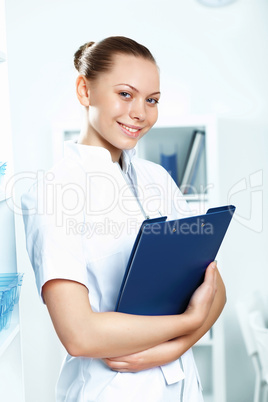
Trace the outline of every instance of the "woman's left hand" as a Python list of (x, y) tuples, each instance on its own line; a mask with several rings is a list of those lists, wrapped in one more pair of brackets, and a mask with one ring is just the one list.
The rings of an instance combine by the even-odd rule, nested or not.
[(166, 364), (171, 362), (177, 359), (198, 341), (211, 327), (220, 315), (226, 301), (225, 288), (217, 269), (217, 292), (213, 302), (213, 304), (208, 317), (203, 325), (197, 330), (190, 334), (176, 338), (140, 352), (124, 356), (103, 359), (104, 361), (112, 370), (122, 372), (137, 372)]
[(166, 363), (163, 358), (163, 350), (165, 343), (164, 343), (150, 349), (140, 352), (124, 356), (103, 359), (107, 366), (111, 368), (112, 370), (122, 372), (137, 372), (161, 365)]
[(107, 365), (111, 369), (122, 373), (127, 372), (136, 373), (136, 372), (149, 369), (153, 367), (161, 366), (170, 362), (170, 361), (175, 360), (177, 356), (174, 356), (175, 348), (174, 341), (168, 341), (149, 349), (140, 352), (125, 356), (121, 356), (103, 360)]

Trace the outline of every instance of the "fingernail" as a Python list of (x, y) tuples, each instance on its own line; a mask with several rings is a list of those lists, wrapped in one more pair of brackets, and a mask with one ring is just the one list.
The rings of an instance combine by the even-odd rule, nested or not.
[(211, 267), (215, 269), (217, 268), (217, 265), (215, 261), (213, 263), (212, 261)]

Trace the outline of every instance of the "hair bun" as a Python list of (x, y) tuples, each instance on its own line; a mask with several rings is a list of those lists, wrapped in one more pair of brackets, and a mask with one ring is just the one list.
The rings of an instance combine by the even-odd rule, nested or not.
[(81, 59), (87, 49), (91, 47), (96, 43), (92, 41), (90, 42), (88, 42), (81, 46), (79, 48), (75, 53), (74, 56), (74, 65), (76, 69), (80, 72), (81, 64)]
[(91, 42), (86, 43), (80, 47), (74, 55), (74, 63), (75, 67), (81, 75), (85, 76), (87, 80), (91, 80), (92, 82), (102, 73), (111, 71), (114, 61), (114, 56), (118, 54), (128, 55), (137, 57), (141, 57), (156, 64), (156, 62), (150, 51), (144, 46), (129, 38), (120, 36), (112, 36), (95, 43)]

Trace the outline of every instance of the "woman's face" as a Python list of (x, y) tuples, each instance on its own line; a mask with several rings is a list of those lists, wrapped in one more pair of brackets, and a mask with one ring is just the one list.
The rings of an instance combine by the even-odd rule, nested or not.
[(118, 161), (120, 157), (122, 150), (134, 148), (140, 138), (144, 136), (157, 120), (158, 114), (158, 102), (160, 97), (159, 78), (159, 74), (157, 66), (152, 62), (141, 57), (132, 56), (119, 54), (114, 57), (114, 64), (109, 72), (100, 74), (94, 82), (89, 84), (89, 110), (88, 119), (89, 123), (88, 136), (88, 144), (104, 147), (110, 151), (112, 156), (113, 161)]

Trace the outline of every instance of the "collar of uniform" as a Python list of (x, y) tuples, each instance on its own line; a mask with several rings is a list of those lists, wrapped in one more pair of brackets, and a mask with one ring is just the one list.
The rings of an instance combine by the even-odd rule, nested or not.
[(112, 163), (111, 155), (109, 151), (106, 149), (102, 147), (88, 145), (80, 144), (72, 140), (69, 140), (64, 142), (64, 156), (66, 157), (77, 158), (81, 160), (83, 164), (87, 164), (88, 158), (92, 155), (94, 155), (105, 160)]
[[(87, 165), (88, 159), (90, 155), (97, 156), (107, 163), (113, 163), (110, 152), (106, 148), (95, 146), (79, 144), (71, 140), (64, 142), (64, 154), (66, 157), (77, 158), (82, 160), (83, 165)], [(122, 155), (122, 170), (126, 173), (128, 172), (132, 159), (136, 153), (136, 149), (131, 149), (129, 150), (123, 150)]]
[(132, 159), (135, 155), (136, 154), (136, 150), (134, 147), (133, 149), (127, 150), (123, 150), (122, 157), (122, 169), (124, 173), (128, 173), (129, 169)]

